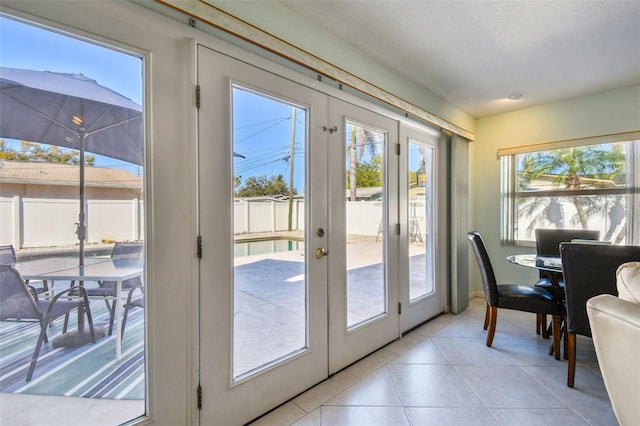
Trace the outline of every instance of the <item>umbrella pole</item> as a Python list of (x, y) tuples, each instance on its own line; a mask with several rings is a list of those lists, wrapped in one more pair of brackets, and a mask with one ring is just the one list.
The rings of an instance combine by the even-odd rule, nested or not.
[[(86, 135), (84, 128), (80, 128), (81, 131), (79, 135), (80, 159), (79, 198), (80, 202), (79, 215), (79, 220), (76, 232), (79, 240), (79, 267), (84, 266), (84, 241), (86, 237), (85, 212), (85, 175), (84, 170), (85, 164), (85, 141)], [(92, 341), (92, 337), (90, 331), (86, 330), (84, 321), (85, 311), (84, 305), (80, 305), (77, 310), (78, 312), (78, 320), (77, 331), (64, 333), (53, 340), (53, 347), (71, 347), (85, 344)], [(106, 329), (103, 327), (94, 327), (95, 338), (98, 339), (106, 336)], [(84, 281), (79, 281), (79, 286), (84, 288)]]
[[(85, 145), (86, 133), (82, 127), (81, 129), (79, 145), (80, 149), (79, 158), (80, 165), (79, 172), (79, 199), (80, 203), (79, 210), (79, 223), (78, 227), (79, 251), (79, 265), (80, 267), (84, 266), (84, 241), (86, 237), (86, 224), (85, 219), (86, 215), (85, 210)], [(78, 310), (78, 332), (80, 333), (84, 332), (84, 310), (81, 306)], [(84, 287), (84, 281), (79, 281), (79, 286)]]

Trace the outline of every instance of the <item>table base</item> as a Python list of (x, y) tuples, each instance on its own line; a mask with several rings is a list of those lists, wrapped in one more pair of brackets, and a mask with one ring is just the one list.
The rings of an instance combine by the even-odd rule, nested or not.
[[(73, 347), (83, 345), (92, 341), (90, 330), (86, 329), (82, 331), (70, 331), (54, 338), (53, 343), (52, 342), (54, 348), (65, 347)], [(107, 335), (107, 327), (94, 327), (95, 336), (96, 340), (103, 338)]]

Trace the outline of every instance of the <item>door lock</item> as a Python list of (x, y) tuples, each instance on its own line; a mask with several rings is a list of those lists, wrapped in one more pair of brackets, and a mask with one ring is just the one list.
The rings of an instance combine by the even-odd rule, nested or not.
[(326, 256), (328, 255), (328, 251), (321, 247), (320, 247), (316, 249), (316, 259), (320, 259), (324, 256)]

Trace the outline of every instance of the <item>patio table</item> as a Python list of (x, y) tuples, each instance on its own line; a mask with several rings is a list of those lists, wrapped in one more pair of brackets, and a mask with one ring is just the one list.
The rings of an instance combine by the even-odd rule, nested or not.
[(120, 361), (121, 355), (121, 344), (122, 336), (120, 324), (120, 319), (122, 308), (122, 282), (137, 277), (141, 277), (143, 273), (142, 261), (137, 259), (99, 259), (96, 263), (86, 264), (82, 266), (74, 266), (52, 271), (32, 273), (28, 269), (24, 271), (23, 278), (29, 280), (48, 280), (53, 282), (61, 280), (78, 281), (115, 281), (116, 283), (115, 309), (116, 347), (116, 359)]

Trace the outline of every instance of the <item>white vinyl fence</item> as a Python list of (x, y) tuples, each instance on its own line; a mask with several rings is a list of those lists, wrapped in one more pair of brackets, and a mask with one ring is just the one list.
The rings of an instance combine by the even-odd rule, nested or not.
[[(0, 198), (0, 245), (11, 244), (19, 248), (46, 247), (73, 245), (77, 243), (76, 226), (78, 221), (79, 201), (68, 199), (27, 198), (17, 196)], [(87, 243), (98, 243), (104, 240), (126, 241), (143, 239), (144, 219), (144, 208), (142, 199), (132, 200), (88, 200), (86, 208), (87, 222)]]
[[(17, 196), (0, 198), (0, 245), (11, 244), (19, 248), (48, 247), (72, 245), (77, 244), (76, 225), (78, 221), (79, 201), (68, 199), (55, 199), (25, 198)], [(144, 221), (144, 206), (142, 200), (87, 200), (87, 243), (98, 243), (104, 240), (126, 241), (143, 239)], [(237, 200), (234, 204), (234, 233), (239, 234), (265, 233), (288, 230), (289, 201), (271, 200)], [(383, 210), (380, 201), (347, 202), (347, 225), (349, 234), (376, 238), (380, 233)], [(305, 200), (294, 200), (292, 207), (292, 230), (301, 230), (305, 229)], [(423, 215), (417, 218), (420, 224), (421, 233), (425, 232)]]

